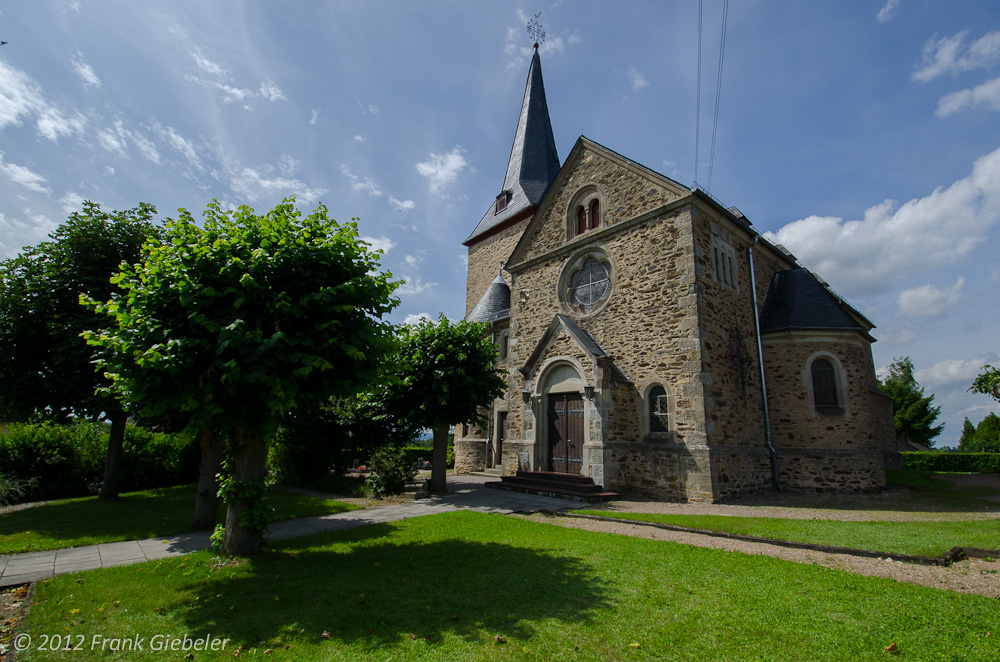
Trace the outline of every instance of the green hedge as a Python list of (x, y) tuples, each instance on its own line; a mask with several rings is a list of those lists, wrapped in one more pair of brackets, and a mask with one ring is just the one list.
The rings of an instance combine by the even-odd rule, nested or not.
[(929, 452), (901, 452), (904, 468), (943, 472), (975, 472), (979, 471), (992, 472), (1000, 472), (1000, 453), (951, 453)]
[[(57, 425), (50, 423), (11, 425), (6, 434), (0, 434), (0, 475), (5, 482), (26, 486), (16, 501), (43, 500), (97, 494), (102, 484), (109, 432), (106, 425), (88, 422), (79, 422), (67, 425)], [(129, 491), (196, 482), (201, 451), (197, 444), (180, 436), (152, 432), (129, 425), (125, 431), (120, 490)]]

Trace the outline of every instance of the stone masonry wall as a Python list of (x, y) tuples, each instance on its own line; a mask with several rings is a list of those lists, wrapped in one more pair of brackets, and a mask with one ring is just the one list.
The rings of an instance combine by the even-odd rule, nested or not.
[[(495, 279), (500, 269), (500, 262), (508, 260), (530, 219), (525, 219), (502, 231), (470, 246), (468, 250), (468, 267), (465, 317), (469, 314)], [(506, 281), (510, 284), (510, 275), (505, 270), (503, 274)]]

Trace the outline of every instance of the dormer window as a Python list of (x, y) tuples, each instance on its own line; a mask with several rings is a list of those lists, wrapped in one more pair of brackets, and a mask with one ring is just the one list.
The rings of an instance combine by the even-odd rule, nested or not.
[(495, 214), (499, 214), (501, 212), (505, 210), (509, 202), (511, 196), (509, 192), (505, 191), (500, 193), (496, 199), (495, 210)]

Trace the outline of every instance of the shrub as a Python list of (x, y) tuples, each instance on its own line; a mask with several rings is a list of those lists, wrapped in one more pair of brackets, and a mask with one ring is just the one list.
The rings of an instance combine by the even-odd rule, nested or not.
[(904, 468), (943, 472), (974, 472), (978, 471), (995, 472), (1000, 472), (1000, 453), (946, 453), (924, 452), (902, 452)]
[(376, 497), (380, 498), (390, 494), (397, 494), (402, 492), (406, 485), (416, 474), (413, 462), (409, 460), (403, 448), (383, 448), (375, 452), (371, 461), (371, 473), (366, 482), (368, 487)]
[[(7, 498), (14, 502), (72, 497), (98, 493), (103, 479), (109, 431), (104, 424), (80, 421), (65, 425), (46, 423), (12, 425), (6, 435), (0, 435), (0, 474), (6, 487), (0, 484), (0, 499)], [(197, 444), (177, 435), (155, 433), (130, 425), (126, 430), (123, 448), (122, 471), (122, 490), (133, 490), (167, 486), (192, 482), (196, 479), (200, 450)]]

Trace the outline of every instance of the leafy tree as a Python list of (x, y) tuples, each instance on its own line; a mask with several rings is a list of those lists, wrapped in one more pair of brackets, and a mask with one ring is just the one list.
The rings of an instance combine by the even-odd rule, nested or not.
[(82, 331), (100, 329), (107, 320), (79, 304), (80, 295), (107, 300), (115, 289), (110, 280), (122, 263), (133, 264), (139, 260), (142, 243), (160, 230), (152, 223), (155, 207), (144, 203), (131, 210), (104, 212), (97, 203), (87, 202), (43, 242), (0, 264), (0, 406), (0, 413), (15, 420), (44, 419), (65, 422), (73, 418), (106, 419), (112, 423), (100, 496), (104, 500), (118, 495), (123, 441), (129, 405), (94, 393), (108, 382), (93, 368), (94, 351), (81, 336)]
[(395, 359), (395, 384), (390, 386), (390, 411), (400, 412), (403, 418), (423, 428), (431, 428), (433, 433), (431, 490), (435, 492), (447, 492), (446, 476), (448, 432), (450, 426), (458, 422), (480, 422), (484, 420), (483, 410), (504, 393), (506, 384), (502, 371), (495, 368), (497, 353), (484, 325), (463, 321), (453, 324), (442, 314), (436, 323), (426, 319), (415, 325), (402, 325), (397, 332), (400, 347)]
[(1000, 453), (1000, 418), (994, 413), (990, 413), (980, 422), (978, 426), (974, 426), (966, 419), (967, 426), (973, 428), (973, 434), (967, 437), (964, 428), (958, 451), (963, 452), (988, 453)]
[(985, 394), (990, 396), (1000, 402), (1000, 369), (989, 365), (983, 365), (983, 371), (975, 380), (969, 390), (973, 392)]
[(94, 307), (114, 318), (114, 326), (89, 336), (89, 341), (108, 350), (101, 364), (113, 381), (113, 390), (121, 400), (147, 403), (141, 413), (146, 416), (180, 412), (189, 431), (228, 441), (230, 472), (219, 488), (228, 505), (221, 550), (228, 554), (254, 554), (268, 522), (261, 501), (266, 471), (267, 443), (285, 415), (295, 407), (313, 408), (332, 396), (353, 395), (373, 380), (383, 356), (391, 348), (391, 326), (381, 318), (396, 305), (389, 273), (378, 273), (378, 253), (359, 240), (354, 222), (341, 225), (329, 219), (322, 205), (304, 219), (289, 199), (259, 216), (249, 206), (225, 212), (215, 200), (207, 206), (203, 230), (184, 209), (177, 220), (168, 220), (164, 238), (145, 245), (143, 267), (126, 268), (114, 279), (125, 295)]
[(909, 357), (894, 360), (890, 367), (888, 376), (881, 382), (882, 390), (892, 399), (894, 408), (894, 420), (897, 437), (900, 441), (909, 441), (929, 448), (932, 444), (932, 440), (942, 432), (943, 425), (933, 426), (940, 412), (940, 407), (932, 406), (934, 395), (924, 396), (924, 389), (918, 386), (914, 376), (914, 367)]
[(972, 442), (975, 436), (976, 430), (976, 426), (966, 417), (964, 420), (962, 433), (959, 442), (959, 449), (962, 449), (966, 445)]

